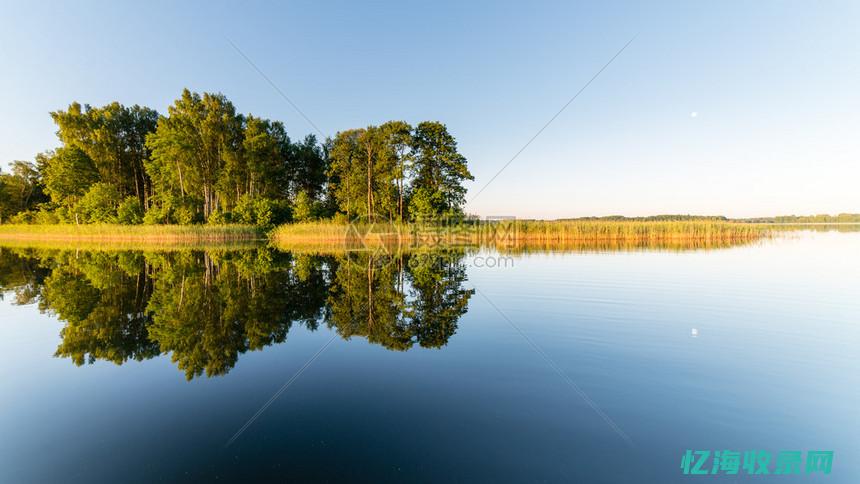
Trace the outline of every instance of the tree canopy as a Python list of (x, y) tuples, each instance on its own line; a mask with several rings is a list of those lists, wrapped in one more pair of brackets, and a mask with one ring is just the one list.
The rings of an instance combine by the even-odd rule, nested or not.
[(242, 223), (268, 225), (289, 221), (328, 218), (339, 214), (347, 219), (383, 218), (393, 222), (462, 214), (465, 190), (462, 182), (473, 179), (452, 135), (441, 122), (425, 121), (414, 127), (405, 121), (390, 121), (380, 125), (344, 130), (323, 141), (311, 134), (292, 142), (283, 123), (239, 112), (227, 97), (219, 93), (197, 93), (185, 89), (163, 116), (143, 105), (126, 106), (117, 102), (98, 107), (72, 102), (66, 109), (51, 112), (61, 147), (37, 155), (34, 163), (14, 162), (11, 174), (0, 174), (0, 222), (73, 223), (113, 222), (126, 223)]

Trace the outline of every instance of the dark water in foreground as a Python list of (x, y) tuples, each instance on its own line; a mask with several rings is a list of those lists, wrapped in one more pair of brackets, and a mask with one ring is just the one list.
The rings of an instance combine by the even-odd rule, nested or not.
[[(382, 254), (303, 255), (267, 249), (166, 252), (92, 252), (68, 250), (0, 249), (0, 482), (280, 481), (651, 482), (860, 482), (860, 233), (813, 233), (719, 250), (546, 253), (506, 256), (493, 252), (438, 251), (392, 257)], [(831, 474), (751, 476), (683, 476), (680, 466), (685, 449), (772, 451), (834, 450)]]

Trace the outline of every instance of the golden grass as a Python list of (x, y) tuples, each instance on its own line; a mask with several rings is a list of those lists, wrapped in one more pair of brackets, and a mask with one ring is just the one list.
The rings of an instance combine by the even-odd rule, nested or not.
[(256, 227), (238, 225), (216, 226), (190, 225), (126, 225), (104, 224), (78, 225), (67, 224), (45, 225), (8, 225), (0, 225), (0, 243), (28, 242), (31, 246), (33, 242), (81, 242), (119, 244), (184, 244), (223, 243), (259, 240), (264, 238), (264, 234)]
[(209, 251), (232, 251), (252, 249), (266, 245), (264, 240), (210, 241), (166, 241), (126, 240), (98, 241), (94, 240), (45, 240), (23, 239), (6, 239), (0, 234), (0, 248), (69, 251), (104, 252), (123, 252), (127, 251), (158, 252), (169, 252), (190, 250)]
[(772, 229), (762, 224), (755, 224), (712, 221), (681, 221), (677, 222), (645, 221), (500, 221), (448, 227), (426, 225), (396, 224), (353, 225), (319, 222), (282, 225), (271, 232), (270, 238), (274, 244), (282, 246), (301, 244), (330, 244), (359, 242), (363, 245), (388, 244), (395, 240), (401, 244), (441, 243), (504, 246), (530, 242), (570, 243), (583, 242), (605, 242), (609, 241), (629, 243), (695, 241), (711, 243), (756, 240), (770, 233)]

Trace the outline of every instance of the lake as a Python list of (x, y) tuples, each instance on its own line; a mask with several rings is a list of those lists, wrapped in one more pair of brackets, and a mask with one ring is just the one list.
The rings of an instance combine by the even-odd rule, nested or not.
[[(860, 482), (860, 232), (800, 232), (730, 248), (640, 248), (507, 251), (443, 248), (396, 254), (385, 250), (327, 254), (254, 247), (147, 252), (18, 247), (0, 249), (0, 392), (0, 482), (81, 482), (224, 481), (507, 482), (686, 482), (703, 478), (720, 482)], [(832, 472), (796, 475), (684, 475), (681, 466), (686, 450), (770, 451), (833, 451)]]

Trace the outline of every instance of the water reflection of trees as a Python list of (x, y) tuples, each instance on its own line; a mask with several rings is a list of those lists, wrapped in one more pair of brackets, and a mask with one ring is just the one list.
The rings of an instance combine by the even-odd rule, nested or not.
[(363, 336), (369, 341), (393, 350), (407, 350), (417, 343), (420, 347), (437, 348), (444, 346), (457, 329), (457, 322), (466, 311), (473, 290), (467, 290), (462, 286), (466, 279), (465, 268), (462, 262), (462, 251), (453, 250), (426, 252), (393, 257), (362, 254), (351, 254), (344, 257), (338, 267), (329, 297), (330, 317), (327, 323), (335, 328), (342, 337)]
[(65, 250), (0, 249), (0, 292), (13, 295), (15, 304), (38, 303), (39, 309), (65, 322), (56, 356), (69, 358), (77, 365), (103, 360), (118, 364), (168, 354), (188, 379), (205, 374), (211, 376), (228, 373), (242, 353), (285, 341), (294, 324), (314, 331), (323, 323), (347, 340), (355, 335), (393, 350), (406, 350), (416, 345), (429, 348), (443, 347), (456, 331), (458, 321), (465, 312), (472, 292), (463, 288), (466, 278), (463, 254), (455, 250), (396, 255), (356, 253), (324, 256), (298, 255), (260, 248), (240, 251), (118, 252), (80, 252)]

